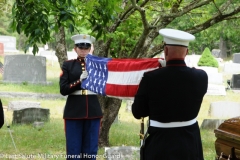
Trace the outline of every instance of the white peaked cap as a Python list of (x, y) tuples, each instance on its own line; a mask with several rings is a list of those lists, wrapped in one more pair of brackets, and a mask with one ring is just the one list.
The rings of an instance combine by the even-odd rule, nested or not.
[(95, 42), (95, 37), (85, 34), (78, 34), (71, 37), (71, 39), (76, 43), (74, 44), (83, 43), (88, 43), (93, 44), (91, 43)]
[(195, 38), (195, 36), (189, 33), (182, 31), (174, 29), (162, 29), (160, 30), (159, 31), (160, 35), (162, 35), (164, 39), (164, 41), (166, 44), (173, 45), (179, 45), (186, 46), (186, 48), (189, 44), (189, 41), (193, 41)]

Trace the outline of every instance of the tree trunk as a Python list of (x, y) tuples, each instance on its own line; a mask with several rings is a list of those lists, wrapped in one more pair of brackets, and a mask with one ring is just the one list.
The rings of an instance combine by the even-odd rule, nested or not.
[(55, 53), (58, 58), (58, 60), (61, 68), (63, 63), (66, 59), (67, 61), (67, 51), (65, 39), (65, 31), (63, 26), (62, 25), (59, 29), (59, 31), (56, 35), (56, 45), (57, 43), (56, 49), (56, 53)]
[(227, 47), (226, 42), (221, 36), (220, 38), (220, 42), (219, 47), (221, 51), (221, 53), (220, 58), (224, 59), (227, 58)]
[(110, 128), (115, 119), (118, 114), (121, 104), (122, 100), (114, 98), (106, 97), (102, 96), (98, 96), (99, 101), (103, 112), (103, 117), (101, 122), (101, 126), (99, 138), (99, 145), (100, 147), (109, 146), (109, 134)]

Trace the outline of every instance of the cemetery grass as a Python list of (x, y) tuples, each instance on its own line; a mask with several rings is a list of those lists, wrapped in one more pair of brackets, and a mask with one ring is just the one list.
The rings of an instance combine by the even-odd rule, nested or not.
[[(64, 156), (65, 150), (64, 123), (62, 117), (63, 107), (65, 103), (64, 99), (49, 100), (43, 99), (37, 99), (40, 103), (42, 108), (50, 108), (50, 121), (45, 123), (42, 128), (36, 128), (31, 125), (33, 124), (25, 125), (12, 125), (12, 111), (7, 111), (5, 107), (5, 122), (5, 123), (2, 129), (0, 129), (0, 155), (3, 154), (6, 156), (16, 156), (22, 155), (22, 159), (26, 159), (30, 156), (35, 157), (29, 159), (44, 159), (43, 156), (52, 156), (48, 158), (51, 159), (57, 159), (52, 157), (55, 156)], [(126, 111), (126, 103), (123, 101), (122, 105), (119, 112), (119, 122), (113, 124), (110, 130), (109, 138), (110, 142), (110, 146), (139, 146), (139, 138), (138, 134), (140, 129), (140, 121), (133, 118), (132, 114)], [(199, 125), (201, 125), (203, 119), (209, 118), (208, 115), (208, 110), (211, 102), (216, 101), (223, 101), (228, 100), (235, 101), (239, 101), (238, 98), (240, 96), (235, 94), (228, 90), (227, 95), (229, 96), (205, 96), (202, 105), (198, 118)], [(201, 130), (202, 141), (205, 160), (210, 160), (214, 159), (215, 155), (215, 148), (214, 143), (216, 139), (214, 134), (214, 130)], [(23, 100), (18, 98), (2, 98), (3, 104), (5, 106), (11, 101), (16, 100)], [(99, 156), (98, 160), (103, 160), (104, 148), (99, 148), (98, 154)], [(10, 130), (15, 143), (17, 149), (14, 147), (9, 131)], [(37, 101), (33, 99), (25, 98), (24, 100), (35, 101)], [(8, 124), (11, 128), (7, 129)], [(145, 119), (145, 125), (147, 120)], [(58, 159), (64, 159), (63, 157)]]
[[(16, 157), (6, 158), (6, 156), (21, 156), (24, 159), (47, 159), (40, 156), (49, 156), (49, 159), (66, 159), (64, 158), (56, 158), (50, 156), (61, 156), (65, 155), (65, 147), (64, 124), (62, 117), (63, 109), (65, 103), (65, 99), (57, 99), (53, 100), (41, 99), (17, 98), (10, 98), (2, 97), (3, 106), (7, 106), (10, 101), (17, 100), (23, 100), (36, 101), (40, 102), (42, 108), (50, 108), (50, 121), (44, 124), (43, 128), (35, 128), (31, 125), (12, 125), (12, 112), (5, 109), (5, 123), (2, 129), (0, 129), (0, 155), (4, 154), (6, 159), (13, 159)], [(132, 114), (125, 111), (126, 105), (123, 101), (119, 114), (119, 122), (112, 125), (109, 136), (110, 146), (139, 146), (139, 138), (138, 134), (140, 129), (140, 121), (133, 118)], [(59, 94), (59, 86), (58, 84), (60, 71), (58, 62), (53, 64), (47, 62), (47, 80), (52, 82), (52, 85), (34, 85), (25, 83), (21, 84), (13, 84), (1, 83), (2, 76), (0, 73), (0, 91), (21, 92), (50, 93)], [(227, 96), (211, 96), (205, 95), (198, 117), (199, 126), (204, 119), (209, 119), (208, 112), (211, 102), (220, 101), (231, 101), (240, 102), (239, 95), (231, 91), (227, 91)], [(205, 160), (211, 160), (215, 158), (215, 148), (214, 143), (216, 139), (214, 134), (214, 130), (201, 130), (201, 133)], [(98, 154), (99, 156), (98, 160), (103, 160), (104, 148), (99, 148)], [(16, 150), (13, 144), (9, 131), (9, 129), (16, 145)], [(7, 129), (8, 124), (11, 128)], [(34, 157), (28, 157), (26, 156), (36, 156)]]

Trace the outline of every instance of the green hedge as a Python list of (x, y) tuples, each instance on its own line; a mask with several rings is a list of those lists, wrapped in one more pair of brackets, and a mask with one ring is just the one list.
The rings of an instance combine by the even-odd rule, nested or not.
[(205, 48), (205, 49), (202, 54), (198, 62), (198, 66), (205, 66), (214, 67), (218, 68), (218, 63), (217, 61), (211, 53), (210, 49), (209, 48)]

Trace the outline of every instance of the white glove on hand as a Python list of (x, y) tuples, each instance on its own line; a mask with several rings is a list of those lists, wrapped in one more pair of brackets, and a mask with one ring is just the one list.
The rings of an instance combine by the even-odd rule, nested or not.
[(80, 77), (80, 81), (82, 82), (82, 80), (87, 78), (88, 74), (88, 72), (87, 71), (83, 71)]
[(166, 65), (166, 61), (162, 59), (158, 59), (158, 60), (162, 67), (165, 67)]

